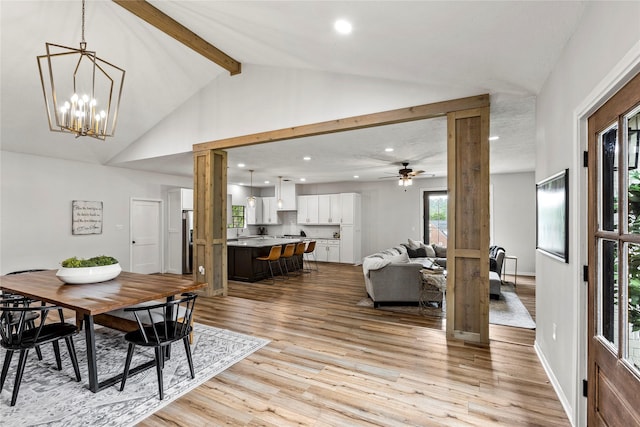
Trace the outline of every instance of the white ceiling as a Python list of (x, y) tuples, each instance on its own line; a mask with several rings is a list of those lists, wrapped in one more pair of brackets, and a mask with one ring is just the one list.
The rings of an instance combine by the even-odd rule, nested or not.
[[(437, 87), (444, 93), (491, 94), (491, 134), (501, 138), (491, 143), (491, 166), (494, 173), (534, 170), (535, 164), (535, 98), (580, 18), (586, 2), (548, 1), (475, 2), (324, 1), (153, 1), (149, 2), (243, 64), (316, 70), (393, 80)], [(88, 48), (97, 52), (98, 56), (126, 69), (125, 88), (116, 136), (105, 143), (88, 138), (77, 139), (48, 131), (35, 56), (43, 54), (45, 41), (76, 47), (80, 40), (80, 1), (0, 1), (1, 68), (1, 149), (104, 164), (136, 141), (189, 98), (225, 71), (110, 1), (88, 1), (86, 29)], [(423, 121), (229, 150), (229, 183), (249, 182), (248, 169), (255, 169), (254, 185), (283, 176), (293, 179), (306, 178), (308, 182), (345, 181), (357, 174), (364, 181), (397, 172), (399, 162), (410, 161), (410, 167), (438, 175), (446, 174), (445, 119)], [(130, 162), (119, 166), (191, 176), (192, 161), (190, 153)], [(336, 34), (331, 27), (336, 17), (352, 20), (354, 31), (349, 37)], [(393, 153), (384, 153), (386, 146), (396, 148)], [(235, 166), (241, 161), (247, 165), (243, 170)], [(305, 154), (313, 159), (308, 162), (300, 160)]]

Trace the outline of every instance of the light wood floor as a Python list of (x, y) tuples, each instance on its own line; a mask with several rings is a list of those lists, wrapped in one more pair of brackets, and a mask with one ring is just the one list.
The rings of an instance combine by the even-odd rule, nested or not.
[[(230, 282), (228, 297), (197, 298), (197, 322), (270, 339), (271, 343), (143, 421), (142, 426), (212, 426), (216, 425), (265, 426), (447, 426), (451, 425), (565, 426), (569, 423), (533, 349), (534, 331), (491, 325), (491, 347), (485, 348), (446, 340), (443, 320), (388, 312), (355, 305), (366, 296), (361, 267), (338, 264), (320, 264), (320, 271), (272, 284), (268, 282), (248, 283)], [(527, 307), (534, 311), (535, 283), (520, 277), (517, 289)]]

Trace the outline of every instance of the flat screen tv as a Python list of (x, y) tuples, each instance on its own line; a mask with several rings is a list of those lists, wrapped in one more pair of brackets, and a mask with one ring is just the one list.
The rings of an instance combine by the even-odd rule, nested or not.
[(564, 170), (536, 184), (536, 216), (537, 220), (536, 233), (536, 249), (542, 253), (554, 258), (568, 263), (569, 256), (568, 214), (569, 204), (569, 169)]

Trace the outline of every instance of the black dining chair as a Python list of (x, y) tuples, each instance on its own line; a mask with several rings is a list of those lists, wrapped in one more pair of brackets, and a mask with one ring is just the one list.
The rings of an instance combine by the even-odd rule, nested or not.
[[(15, 405), (24, 371), (29, 350), (49, 343), (53, 345), (57, 369), (62, 370), (59, 345), (58, 341), (64, 338), (75, 373), (76, 381), (81, 381), (80, 373), (73, 340), (73, 335), (78, 334), (77, 326), (65, 322), (62, 307), (43, 304), (39, 306), (29, 305), (30, 300), (17, 298), (14, 296), (0, 301), (0, 345), (6, 349), (5, 357), (0, 378), (0, 391), (2, 391), (14, 352), (20, 351), (19, 360), (15, 378), (11, 401), (11, 406)], [(58, 312), (58, 321), (48, 318), (51, 311)], [(32, 313), (37, 313), (36, 317), (32, 318)]]
[(163, 376), (162, 372), (165, 362), (165, 357), (174, 342), (181, 340), (183, 341), (192, 380), (195, 376), (189, 339), (189, 335), (192, 329), (192, 317), (197, 295), (193, 293), (184, 293), (179, 300), (174, 300), (152, 305), (126, 308), (125, 311), (133, 313), (139, 329), (128, 333), (123, 337), (129, 344), (120, 390), (124, 389), (129, 372), (131, 362), (136, 346), (153, 347), (155, 352), (155, 362), (157, 374), (160, 400), (164, 399)]

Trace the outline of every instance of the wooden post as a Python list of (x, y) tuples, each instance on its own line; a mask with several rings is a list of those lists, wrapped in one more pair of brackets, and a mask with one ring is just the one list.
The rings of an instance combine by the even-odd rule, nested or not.
[[(194, 219), (193, 242), (194, 255), (193, 264), (193, 277), (195, 281), (206, 281), (208, 285), (204, 290), (206, 296), (227, 295), (227, 243), (226, 239), (227, 225), (227, 212), (226, 208), (227, 200), (227, 152), (220, 150), (203, 150), (194, 152)], [(200, 272), (204, 267), (204, 275)]]
[(489, 144), (489, 107), (480, 108), (448, 113), (448, 192), (449, 196), (448, 213), (447, 282), (447, 337), (487, 345), (489, 344)]

